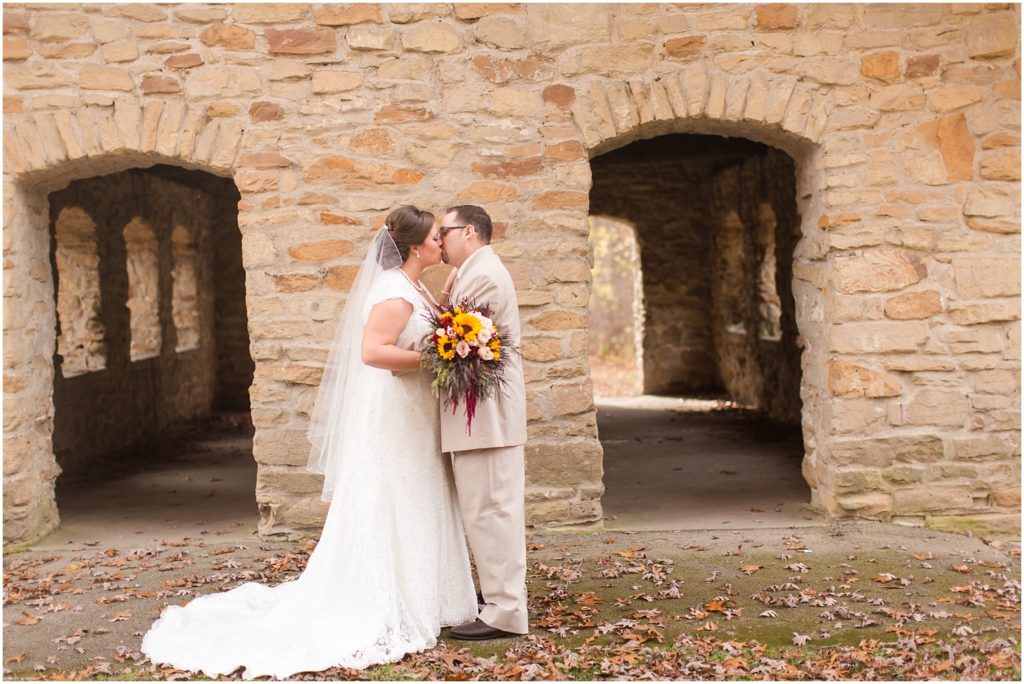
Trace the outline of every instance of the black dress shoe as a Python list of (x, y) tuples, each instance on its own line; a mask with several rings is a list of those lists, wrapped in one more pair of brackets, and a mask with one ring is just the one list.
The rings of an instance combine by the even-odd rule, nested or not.
[(473, 641), (482, 641), (494, 639), (517, 637), (521, 635), (504, 631), (491, 627), (478, 618), (474, 622), (461, 625), (451, 628), (449, 632), (450, 636), (458, 640)]

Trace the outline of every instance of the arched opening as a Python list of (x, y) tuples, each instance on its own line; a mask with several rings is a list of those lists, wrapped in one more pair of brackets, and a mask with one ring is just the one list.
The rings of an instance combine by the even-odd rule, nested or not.
[(88, 541), (90, 532), (102, 526), (104, 535), (146, 541), (200, 530), (240, 532), (229, 521), (252, 518), (249, 534), (258, 522), (255, 501), (256, 464), (252, 457), (252, 431), (248, 392), (255, 372), (249, 349), (237, 190), (232, 180), (164, 164), (77, 180), (48, 195), (57, 343), (54, 359), (52, 448), (61, 472), (54, 490), (62, 527), (49, 542)]
[[(639, 393), (620, 391), (618, 396), (601, 396), (612, 380), (600, 374), (610, 367), (599, 363), (593, 366), (599, 433), (604, 450), (606, 526), (612, 529), (655, 529), (806, 522), (811, 492), (800, 471), (804, 452), (801, 430), (801, 340), (798, 333), (792, 283), (793, 253), (801, 232), (796, 201), (796, 170), (793, 158), (778, 149), (745, 139), (693, 134), (671, 134), (632, 143), (591, 159), (590, 213), (596, 222), (614, 219), (635, 227), (639, 273), (617, 276), (620, 286), (632, 277), (641, 281), (632, 306), (642, 297), (641, 377)], [(599, 271), (611, 265), (591, 231), (595, 254), (594, 287), (599, 289), (609, 276)], [(590, 335), (600, 340), (614, 333), (602, 328), (616, 324), (592, 309)]]

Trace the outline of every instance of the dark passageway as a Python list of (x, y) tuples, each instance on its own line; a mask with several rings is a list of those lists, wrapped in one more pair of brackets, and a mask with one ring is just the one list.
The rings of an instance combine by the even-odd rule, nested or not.
[[(678, 134), (634, 142), (592, 160), (591, 242), (595, 257), (591, 304), (591, 358), (599, 432), (604, 449), (606, 525), (614, 529), (657, 529), (758, 524), (810, 524), (818, 519), (809, 512), (810, 491), (802, 475), (800, 342), (791, 287), (793, 251), (799, 236), (793, 159), (779, 150), (744, 139)], [(628, 238), (636, 241), (632, 252), (622, 245)], [(631, 292), (633, 306), (622, 298)]]

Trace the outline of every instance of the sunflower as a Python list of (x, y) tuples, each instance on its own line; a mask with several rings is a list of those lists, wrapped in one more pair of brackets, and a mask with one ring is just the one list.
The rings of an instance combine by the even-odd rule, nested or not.
[(461, 313), (454, 316), (453, 325), (457, 334), (462, 338), (468, 341), (474, 341), (482, 327), (480, 320), (474, 315), (467, 313)]
[(441, 336), (437, 342), (437, 347), (439, 355), (444, 359), (449, 361), (454, 358), (456, 341), (446, 336)]
[(499, 360), (501, 357), (501, 342), (499, 338), (494, 338), (488, 345), (493, 354), (494, 360)]

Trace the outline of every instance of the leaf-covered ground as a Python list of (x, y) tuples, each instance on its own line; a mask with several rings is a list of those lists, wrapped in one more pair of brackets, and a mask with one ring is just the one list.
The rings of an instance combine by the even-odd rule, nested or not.
[[(295, 679), (581, 679), (1020, 679), (1020, 544), (859, 521), (823, 528), (714, 532), (675, 532), (532, 535), (528, 540), (531, 635), (470, 645), (443, 637), (435, 649), (363, 671), (339, 669), (299, 675)], [(59, 552), (18, 552), (4, 557), (4, 679), (202, 679), (206, 677), (149, 663), (138, 651), (142, 636), (163, 606), (253, 580), (274, 583), (295, 577), (305, 565), (312, 544), (282, 543), (217, 544), (214, 538), (175, 540), (136, 550), (80, 546)]]

